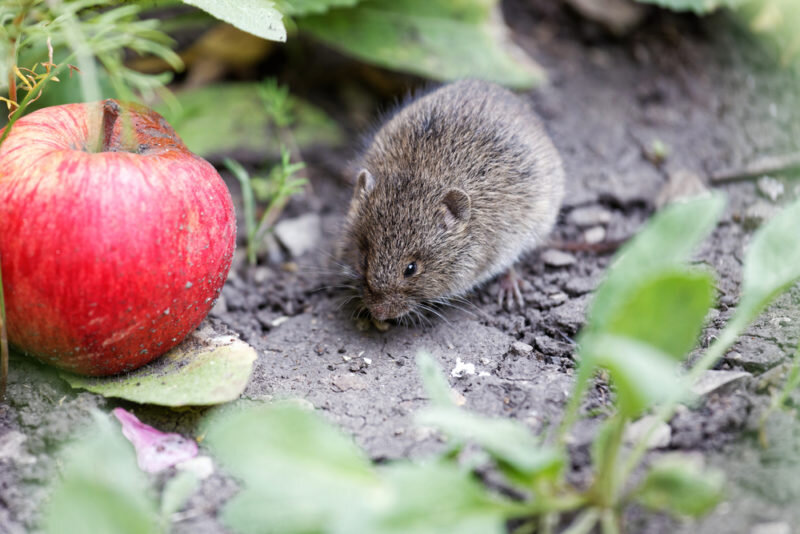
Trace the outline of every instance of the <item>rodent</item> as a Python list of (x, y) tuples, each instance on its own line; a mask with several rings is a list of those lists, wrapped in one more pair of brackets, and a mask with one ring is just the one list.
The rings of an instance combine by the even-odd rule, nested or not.
[(340, 252), (349, 276), (356, 280), (364, 305), (375, 320), (383, 321), (404, 316), (428, 305), (462, 295), (511, 267), (522, 254), (536, 247), (553, 228), (564, 195), (564, 172), (560, 156), (530, 105), (518, 96), (495, 84), (476, 80), (461, 80), (441, 87), (411, 101), (393, 114), (374, 134), (352, 168), (357, 171), (354, 190), (345, 222)]

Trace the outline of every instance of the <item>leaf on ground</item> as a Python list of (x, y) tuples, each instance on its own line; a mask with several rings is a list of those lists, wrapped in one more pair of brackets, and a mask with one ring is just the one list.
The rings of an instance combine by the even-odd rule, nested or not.
[(360, 0), (277, 0), (277, 6), (280, 11), (286, 15), (295, 16), (310, 14), (322, 14), (333, 8), (340, 7), (350, 7), (357, 4)]
[(513, 87), (528, 88), (543, 82), (545, 78), (544, 72), (529, 56), (510, 39), (508, 28), (503, 20), (496, 0), (464, 0), (457, 2), (446, 0), (365, 0), (351, 8), (334, 9), (321, 16), (309, 16), (298, 19), (298, 27), (333, 47), (373, 64), (441, 80), (453, 80), (468, 77), (481, 78)]
[(275, 3), (270, 0), (181, 0), (187, 4), (202, 9), (216, 18), (229, 23), (244, 31), (265, 39), (286, 42), (286, 31), (282, 19), (282, 15), (275, 7)]
[(399, 462), (379, 468), (381, 479), (388, 487), (388, 496), (381, 507), (368, 516), (367, 526), (359, 531), (374, 534), (439, 534), (445, 532), (464, 534), (500, 534), (507, 531), (505, 527), (507, 505), (492, 497), (485, 488), (468, 472), (451, 463), (421, 463)]
[(724, 7), (735, 8), (750, 0), (636, 0), (641, 3), (651, 4), (677, 11), (690, 11), (699, 14), (707, 14), (719, 8)]
[(85, 433), (85, 437), (67, 448), (63, 457), (61, 477), (55, 484), (50, 499), (46, 502), (43, 513), (44, 533), (49, 534), (61, 534), (67, 532), (92, 532), (112, 534), (155, 534), (162, 531), (158, 528), (156, 506), (148, 495), (148, 483), (145, 475), (137, 466), (134, 450), (105, 415), (96, 412), (94, 425)]
[(542, 445), (523, 424), (506, 419), (485, 417), (453, 407), (433, 407), (423, 409), (415, 418), (418, 424), (436, 428), (455, 440), (477, 444), (499, 462), (511, 468), (530, 481), (541, 476), (552, 478), (559, 474), (565, 460), (556, 450)]
[(686, 394), (687, 389), (679, 374), (679, 363), (669, 355), (647, 344), (624, 337), (595, 334), (582, 337), (582, 365), (600, 366), (608, 370), (617, 395), (620, 412), (627, 417), (634, 418), (652, 406), (667, 399), (680, 398)]
[(695, 345), (714, 297), (714, 285), (712, 276), (704, 271), (669, 268), (643, 280), (630, 291), (626, 292), (626, 298), (618, 301), (616, 307), (609, 310), (603, 319), (605, 324), (605, 332), (616, 335), (628, 337), (648, 344), (677, 359), (682, 359)]
[(354, 443), (315, 414), (287, 404), (275, 404), (235, 410), (224, 409), (207, 421), (205, 441), (223, 465), (243, 482), (244, 489), (227, 503), (222, 513), (223, 521), (238, 533), (261, 533), (268, 524), (271, 531), (285, 534), (315, 532), (357, 532), (352, 526), (364, 520), (364, 511), (380, 493), (381, 486), (368, 458)]
[(669, 512), (678, 516), (699, 517), (711, 511), (722, 500), (725, 480), (722, 472), (703, 468), (701, 459), (691, 456), (673, 454), (659, 459), (651, 466), (642, 485), (634, 493), (634, 498), (646, 507)]
[(191, 471), (179, 471), (175, 476), (168, 480), (164, 487), (161, 505), (161, 515), (165, 522), (168, 522), (171, 515), (179, 511), (186, 503), (197, 488), (200, 482), (199, 476)]
[[(172, 109), (166, 105), (159, 107), (159, 111), (178, 133), (191, 151), (206, 159), (219, 160), (224, 156), (235, 153), (238, 160), (261, 163), (267, 158), (278, 158), (280, 154), (279, 136), (272, 123), (268, 112), (259, 94), (260, 83), (229, 83), (208, 86), (179, 93), (175, 96), (179, 105)], [(339, 144), (344, 136), (338, 125), (321, 110), (302, 100), (289, 95), (295, 121), (290, 126), (296, 142), (301, 149), (320, 144)]]
[(700, 197), (670, 205), (658, 214), (628, 243), (619, 251), (604, 281), (597, 290), (590, 308), (588, 330), (592, 332), (603, 332), (607, 327), (607, 322), (614, 316), (613, 310), (620, 307), (621, 303), (630, 299), (630, 294), (645, 279), (670, 267), (675, 267), (685, 263), (698, 243), (712, 231), (724, 207), (724, 196), (716, 194)]
[(197, 442), (175, 433), (165, 433), (141, 422), (130, 412), (118, 407), (113, 410), (114, 415), (122, 425), (122, 433), (133, 445), (136, 451), (138, 466), (144, 471), (150, 473), (157, 473), (178, 463), (195, 457), (198, 451)]
[(255, 350), (244, 342), (231, 336), (216, 335), (209, 327), (195, 332), (175, 348), (145, 366), (131, 372), (110, 377), (87, 377), (64, 373), (60, 374), (72, 387), (84, 389), (108, 397), (117, 397), (139, 403), (154, 404), (166, 406), (212, 405), (231, 401), (238, 398), (249, 381), (256, 355)]
[(756, 232), (747, 250), (744, 263), (741, 299), (735, 315), (744, 322), (750, 322), (779, 294), (800, 278), (800, 203), (799, 199), (778, 214)]
[(425, 391), (434, 405), (445, 406), (455, 406), (454, 398), (454, 393), (449, 384), (440, 366), (429, 353), (423, 351), (418, 353), (417, 358), (417, 364)]

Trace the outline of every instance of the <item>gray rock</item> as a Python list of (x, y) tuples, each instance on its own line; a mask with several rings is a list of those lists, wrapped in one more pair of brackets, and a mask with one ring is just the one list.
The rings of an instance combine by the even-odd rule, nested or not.
[(588, 206), (577, 208), (571, 211), (567, 218), (569, 222), (583, 228), (587, 228), (600, 225), (604, 225), (610, 222), (612, 216), (610, 212), (600, 206)]
[(742, 371), (714, 370), (710, 370), (705, 372), (691, 388), (693, 393), (698, 396), (704, 396), (716, 391), (724, 387), (730, 387), (734, 384), (740, 382), (744, 379), (751, 377), (750, 373)]
[(668, 204), (678, 200), (690, 198), (707, 193), (708, 189), (702, 179), (696, 174), (690, 171), (684, 169), (669, 173), (668, 181), (661, 190), (656, 199), (656, 207), (660, 208)]
[(516, 353), (521, 355), (525, 355), (529, 354), (533, 351), (533, 347), (526, 343), (519, 341), (515, 341), (511, 346), (512, 351)]
[(595, 244), (600, 243), (604, 241), (606, 237), (606, 231), (604, 227), (600, 226), (596, 226), (586, 230), (584, 233), (584, 241), (589, 244)]
[(322, 237), (322, 229), (320, 217), (316, 214), (310, 213), (291, 219), (286, 219), (277, 223), (274, 229), (274, 234), (283, 247), (285, 247), (289, 253), (293, 258), (297, 258), (309, 251), (317, 247)]
[(576, 259), (573, 255), (556, 249), (549, 249), (541, 253), (541, 260), (547, 265), (554, 267), (563, 267), (571, 265), (575, 263)]
[(620, 36), (626, 35), (636, 28), (643, 19), (646, 13), (645, 7), (628, 0), (567, 0), (567, 3), (583, 16), (601, 25), (615, 35)]

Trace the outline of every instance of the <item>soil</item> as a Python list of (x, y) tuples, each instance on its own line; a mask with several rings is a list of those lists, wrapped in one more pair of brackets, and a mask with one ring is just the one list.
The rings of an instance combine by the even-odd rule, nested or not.
[[(209, 321), (235, 332), (259, 352), (254, 374), (243, 396), (255, 400), (290, 397), (305, 399), (357, 441), (376, 460), (421, 456), (441, 446), (435, 436), (414, 426), (411, 415), (427, 403), (413, 362), (418, 351), (430, 351), (449, 374), (459, 360), (475, 365), (475, 373), (448, 377), (453, 388), (465, 397), (467, 408), (487, 414), (518, 419), (537, 432), (559, 419), (572, 384), (574, 344), (593, 291), (612, 259), (609, 252), (574, 251), (556, 255), (546, 249), (524, 258), (518, 268), (524, 279), (525, 310), (508, 310), (495, 303), (496, 282), (474, 292), (468, 300), (410, 327), (395, 326), (383, 333), (358, 320), (343, 302), (346, 296), (330, 287), (330, 256), (349, 196), (347, 180), (342, 178), (349, 153), (324, 147), (307, 155), (312, 191), (288, 205), (284, 218), (315, 213), (321, 222), (323, 234), (311, 251), (295, 259), (280, 251), (260, 267), (248, 269), (240, 256)], [(721, 169), (741, 167), (761, 156), (794, 152), (800, 135), (800, 100), (793, 71), (775, 65), (770, 54), (722, 14), (702, 19), (653, 10), (639, 28), (626, 38), (612, 38), (603, 28), (578, 16), (560, 2), (509, 0), (503, 7), (518, 42), (549, 71), (550, 85), (528, 93), (564, 158), (568, 177), (568, 194), (553, 241), (578, 243), (589, 231), (610, 241), (628, 238), (655, 210), (660, 191), (683, 176), (693, 176), (708, 185), (708, 177)], [(719, 370), (745, 370), (749, 375), (711, 393), (672, 419), (669, 449), (701, 452), (709, 463), (723, 469), (728, 476), (727, 500), (700, 523), (685, 523), (635, 510), (628, 515), (627, 533), (751, 533), (800, 524), (800, 424), (794, 412), (777, 412), (766, 424), (767, 448), (756, 441), (758, 421), (796, 346), (800, 327), (800, 290), (794, 288), (765, 313), (718, 365)], [(13, 357), (7, 404), (0, 404), (0, 534), (35, 532), (39, 505), (56, 470), (55, 452), (87, 422), (92, 409), (107, 411), (120, 404), (162, 430), (192, 434), (203, 411), (137, 406), (70, 389), (51, 369), (25, 358)], [(758, 221), (798, 194), (796, 183), (785, 179), (786, 193), (776, 202), (763, 198), (752, 181), (722, 185), (730, 205), (717, 229), (698, 251), (696, 260), (714, 268), (718, 276), (718, 304), (700, 343), (706, 346), (729, 316), (738, 296), (743, 252)], [(206, 480), (173, 530), (182, 533), (225, 533), (215, 516), (218, 507), (237, 491), (235, 482), (218, 473)], [(587, 476), (588, 446), (598, 421), (588, 416), (574, 431), (573, 477)], [(350, 132), (363, 126), (363, 109), (347, 108), (347, 100), (323, 95), (321, 104), (332, 110)], [(585, 414), (602, 412), (609, 402), (610, 390), (599, 382), (584, 404)], [(670, 150), (663, 162), (654, 163), (653, 146), (658, 141)], [(415, 81), (380, 72), (394, 86)], [(375, 108), (387, 96), (371, 96)]]

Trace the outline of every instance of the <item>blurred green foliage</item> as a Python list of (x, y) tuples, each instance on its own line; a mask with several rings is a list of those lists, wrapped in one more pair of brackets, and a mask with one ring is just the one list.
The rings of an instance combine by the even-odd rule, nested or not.
[[(687, 264), (693, 249), (711, 231), (724, 206), (721, 196), (711, 195), (667, 207), (619, 252), (591, 307), (589, 322), (580, 339), (578, 377), (559, 433), (545, 438), (534, 436), (522, 422), (480, 416), (457, 407), (446, 379), (433, 358), (422, 353), (417, 361), (432, 404), (416, 415), (417, 424), (438, 430), (449, 439), (443, 452), (424, 460), (401, 460), (374, 466), (355, 444), (318, 415), (288, 403), (245, 403), (214, 412), (203, 424), (204, 442), (221, 465), (239, 480), (242, 490), (222, 507), (221, 518), (233, 532), (368, 534), (502, 533), (511, 519), (525, 532), (569, 523), (568, 532), (590, 532), (596, 527), (604, 534), (620, 533), (620, 515), (631, 502), (681, 517), (698, 517), (712, 510), (723, 496), (724, 478), (719, 471), (707, 469), (696, 455), (672, 454), (642, 466), (650, 432), (639, 435), (632, 451), (623, 450), (625, 432), (634, 418), (652, 410), (652, 428), (669, 420), (679, 402), (686, 401), (690, 384), (711, 367), (769, 302), (800, 277), (800, 233), (800, 200), (793, 203), (754, 234), (745, 260), (742, 296), (736, 313), (706, 352), (683, 372), (681, 363), (693, 345), (711, 303), (711, 274)], [(100, 457), (125, 470), (122, 489), (96, 462), (68, 460), (60, 488), (46, 510), (47, 517), (80, 513), (106, 521), (107, 532), (128, 532), (107, 517), (109, 508), (121, 519), (135, 513), (143, 534), (152, 532), (153, 506), (140, 498), (120, 499), (130, 489), (147, 494), (132, 468), (132, 454), (128, 446), (104, 430), (101, 444), (95, 436), (87, 438), (76, 458)], [(591, 451), (593, 476), (588, 486), (575, 487), (567, 476), (567, 436), (592, 377), (603, 368), (615, 393), (615, 410), (596, 433)], [(173, 511), (188, 492), (181, 481), (179, 488), (164, 494)], [(494, 472), (489, 485), (482, 484), (477, 473)], [(637, 485), (630, 477), (635, 467), (645, 470)], [(98, 486), (116, 502), (98, 497)], [(687, 301), (687, 314), (680, 311), (678, 301)], [(658, 308), (662, 302), (671, 313), (668, 317)], [(665, 339), (665, 332), (676, 332), (674, 340)]]

